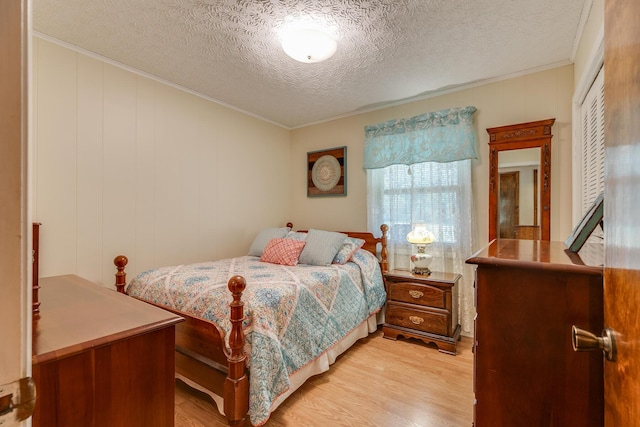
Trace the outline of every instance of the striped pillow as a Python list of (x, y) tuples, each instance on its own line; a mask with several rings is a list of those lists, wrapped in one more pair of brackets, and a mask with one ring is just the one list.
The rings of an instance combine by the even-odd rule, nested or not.
[(269, 241), (265, 247), (260, 259), (261, 262), (265, 262), (283, 265), (294, 266), (298, 264), (298, 259), (306, 243), (307, 242), (286, 238), (274, 238)]
[(335, 264), (344, 264), (352, 259), (353, 254), (363, 246), (366, 240), (355, 238), (347, 237), (338, 252), (335, 256), (332, 263)]

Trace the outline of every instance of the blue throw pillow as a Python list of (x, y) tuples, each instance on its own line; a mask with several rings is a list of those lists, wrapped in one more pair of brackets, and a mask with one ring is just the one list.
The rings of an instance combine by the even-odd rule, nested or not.
[(260, 257), (263, 253), (265, 247), (270, 240), (276, 238), (284, 238), (286, 234), (291, 230), (287, 226), (282, 228), (266, 228), (260, 231), (254, 240), (250, 248), (248, 255)]
[(305, 240), (306, 244), (299, 258), (299, 263), (311, 265), (327, 266), (331, 264), (335, 256), (340, 249), (347, 236), (346, 234), (334, 232), (310, 229)]

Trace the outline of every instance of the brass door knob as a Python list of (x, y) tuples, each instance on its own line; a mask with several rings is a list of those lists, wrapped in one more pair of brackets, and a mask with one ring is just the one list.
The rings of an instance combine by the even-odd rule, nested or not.
[(574, 351), (588, 351), (600, 349), (603, 351), (605, 356), (608, 361), (615, 361), (617, 353), (616, 349), (615, 332), (609, 328), (604, 328), (601, 338), (592, 333), (572, 325), (572, 343)]

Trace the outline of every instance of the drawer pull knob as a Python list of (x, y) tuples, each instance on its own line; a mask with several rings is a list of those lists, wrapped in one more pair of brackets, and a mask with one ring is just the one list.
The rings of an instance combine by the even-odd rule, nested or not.
[(410, 316), (409, 319), (412, 323), (418, 325), (424, 322), (424, 319), (420, 317), (414, 316)]
[(424, 294), (423, 292), (415, 290), (410, 290), (409, 292), (410, 296), (414, 298), (414, 299), (418, 299), (422, 297)]

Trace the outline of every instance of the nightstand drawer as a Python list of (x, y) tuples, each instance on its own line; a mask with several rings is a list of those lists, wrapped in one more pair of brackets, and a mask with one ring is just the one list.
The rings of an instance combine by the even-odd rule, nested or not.
[(388, 282), (388, 300), (399, 301), (414, 304), (439, 308), (446, 308), (446, 294), (444, 290), (435, 287), (408, 282)]
[(442, 335), (447, 335), (449, 332), (449, 319), (447, 311), (440, 313), (436, 311), (426, 311), (406, 304), (389, 302), (387, 306), (386, 317), (386, 322), (391, 325), (394, 325), (430, 333)]

